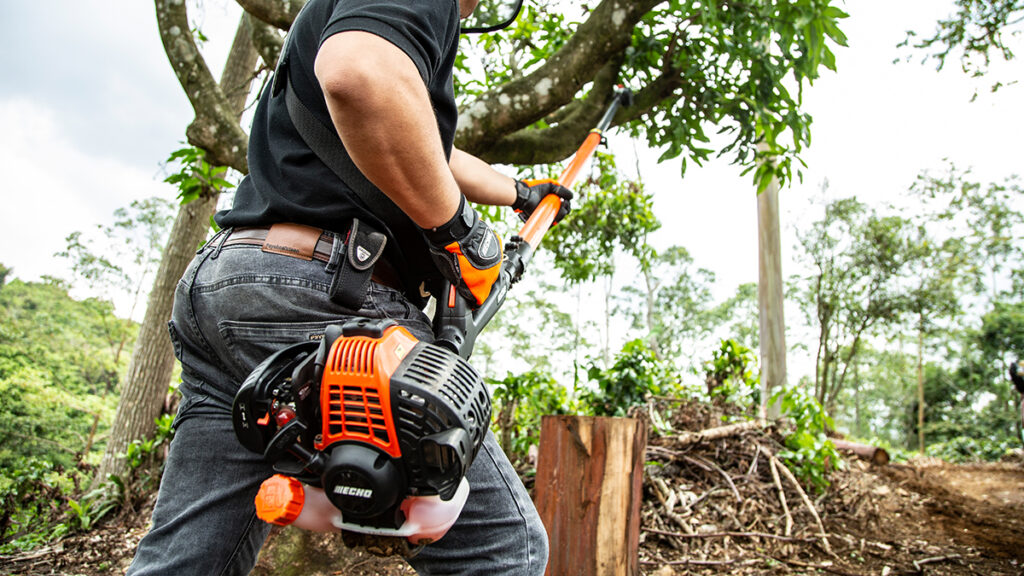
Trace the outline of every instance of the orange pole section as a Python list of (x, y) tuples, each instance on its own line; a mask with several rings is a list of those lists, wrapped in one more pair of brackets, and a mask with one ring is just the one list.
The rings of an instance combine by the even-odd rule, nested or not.
[[(544, 198), (521, 229), (519, 235), (529, 246), (536, 248), (550, 227), (561, 206), (561, 197), (551, 194)], [(593, 130), (588, 135), (569, 164), (563, 171), (557, 182), (566, 188), (570, 188), (574, 182), (579, 172), (592, 155), (601, 141), (601, 131)]]
[(601, 131), (595, 130), (590, 132), (574, 157), (558, 179), (559, 184), (567, 188), (571, 188), (579, 171), (592, 155), (601, 141)]
[(536, 248), (547, 231), (550, 227), (561, 206), (561, 198), (554, 194), (549, 194), (544, 198), (531, 215), (518, 234), (531, 248)]

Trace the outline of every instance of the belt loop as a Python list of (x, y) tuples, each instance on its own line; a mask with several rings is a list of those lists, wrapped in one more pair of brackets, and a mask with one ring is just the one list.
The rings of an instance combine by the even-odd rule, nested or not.
[(328, 261), (325, 267), (325, 273), (332, 274), (336, 272), (344, 256), (345, 246), (345, 240), (340, 233), (333, 232), (329, 232), (334, 238), (332, 245), (331, 253)]
[(228, 229), (223, 229), (217, 233), (213, 239), (209, 242), (212, 243), (220, 237), (216, 245), (213, 253), (211, 254), (210, 259), (214, 260), (218, 258), (226, 240), (227, 240), (234, 228), (226, 228)]

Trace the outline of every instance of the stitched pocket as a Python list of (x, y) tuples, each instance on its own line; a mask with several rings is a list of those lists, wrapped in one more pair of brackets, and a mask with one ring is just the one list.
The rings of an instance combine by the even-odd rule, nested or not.
[(269, 323), (265, 322), (248, 322), (224, 320), (218, 323), (218, 329), (227, 347), (230, 357), (226, 359), (239, 383), (262, 361), (275, 352), (287, 346), (301, 342), (322, 340), (326, 325), (345, 322), (346, 318), (339, 318), (328, 322)]

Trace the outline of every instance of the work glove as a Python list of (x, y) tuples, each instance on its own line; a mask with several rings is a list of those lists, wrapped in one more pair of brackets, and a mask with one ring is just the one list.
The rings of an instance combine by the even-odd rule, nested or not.
[(458, 210), (453, 218), (443, 225), (433, 229), (424, 229), (423, 233), (435, 264), (446, 279), (454, 285), (460, 294), (472, 303), (479, 305), (486, 300), (499, 274), (503, 256), (502, 241), (492, 229), (466, 201), (463, 196)]
[(551, 179), (543, 179), (541, 180), (516, 180), (516, 189), (517, 197), (512, 206), (522, 221), (526, 221), (537, 207), (543, 198), (553, 193), (562, 198), (561, 206), (554, 219), (553, 224), (557, 223), (571, 211), (571, 203), (573, 192)]

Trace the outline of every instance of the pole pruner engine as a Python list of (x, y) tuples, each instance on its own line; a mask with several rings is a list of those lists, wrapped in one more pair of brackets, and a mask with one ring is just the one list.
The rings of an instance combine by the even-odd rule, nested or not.
[[(360, 319), (327, 328), (323, 341), (294, 344), (265, 359), (246, 379), (233, 402), (233, 422), (237, 437), (248, 450), (263, 454), (279, 474), (264, 482), (257, 500), (257, 512), (264, 521), (321, 530), (342, 529), (365, 534), (405, 537), (414, 544), (428, 543), (441, 537), (456, 519), (470, 490), (465, 477), (488, 428), (491, 414), (490, 396), (480, 375), (466, 360), (442, 347), (422, 342), (391, 320)], [(325, 499), (334, 506), (326, 507), (310, 504)]]

